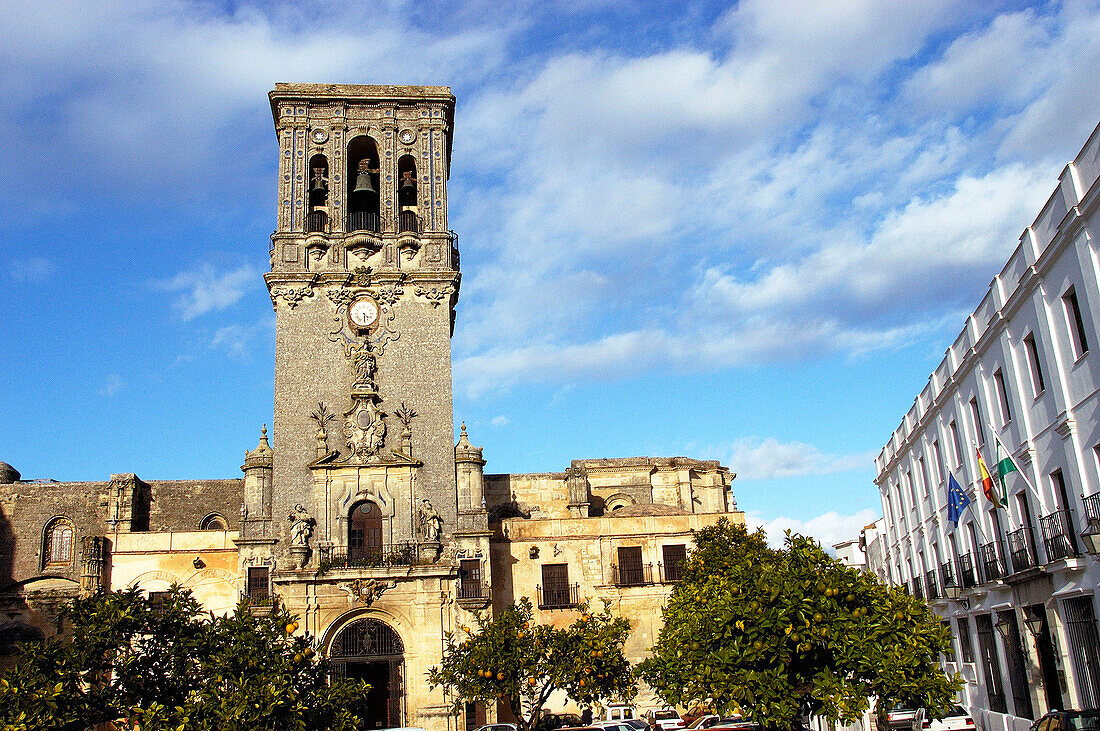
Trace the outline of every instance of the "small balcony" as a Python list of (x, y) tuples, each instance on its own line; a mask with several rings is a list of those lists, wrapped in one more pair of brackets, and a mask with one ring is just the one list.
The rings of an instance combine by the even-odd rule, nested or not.
[(661, 583), (676, 583), (680, 581), (682, 577), (682, 567), (683, 561), (674, 561), (667, 564), (660, 562), (657, 564)]
[(612, 565), (612, 583), (617, 586), (624, 587), (649, 585), (654, 583), (653, 578), (652, 564), (620, 566)]
[(575, 607), (579, 602), (579, 584), (543, 587), (537, 585), (538, 605), (540, 609), (557, 609)]
[(940, 595), (936, 572), (935, 570), (926, 571), (924, 582), (925, 586), (926, 597), (929, 601), (938, 599)]
[(1013, 573), (1019, 573), (1038, 565), (1032, 534), (1029, 526), (1024, 526), (1008, 534), (1007, 539)]
[(411, 541), (401, 543), (349, 548), (339, 548), (329, 551), (327, 555), (322, 555), (319, 569), (322, 573), (328, 570), (379, 568), (421, 565), (433, 562), (435, 556), (430, 553), (422, 557), (419, 545)]
[(305, 218), (305, 232), (311, 232), (327, 233), (329, 229), (329, 219), (328, 214), (324, 211), (314, 211), (307, 214)]
[(979, 582), (972, 555), (969, 552), (958, 556), (959, 582), (961, 588), (971, 588), (977, 586)]
[(1040, 525), (1042, 530), (1044, 547), (1048, 563), (1079, 555), (1071, 518), (1067, 510), (1058, 510), (1040, 519)]
[(949, 589), (955, 589), (960, 588), (957, 576), (951, 561), (947, 561), (940, 565), (940, 579), (944, 595), (949, 596)]
[(400, 233), (410, 233), (419, 234), (420, 230), (418, 217), (416, 213), (412, 211), (400, 211), (398, 221), (398, 229)]
[(363, 231), (375, 233), (380, 233), (380, 217), (378, 213), (357, 211), (347, 213), (347, 223), (346, 228), (347, 232), (352, 232)]
[(1001, 579), (1006, 575), (1002, 562), (998, 553), (996, 541), (991, 541), (981, 546), (979, 550), (980, 560), (984, 581), (989, 582)]
[(911, 582), (911, 593), (915, 598), (924, 599), (924, 595), (921, 578), (919, 576), (913, 578)]

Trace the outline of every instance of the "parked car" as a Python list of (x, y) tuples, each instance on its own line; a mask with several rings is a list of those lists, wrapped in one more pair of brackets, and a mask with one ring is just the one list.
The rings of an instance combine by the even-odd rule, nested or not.
[(1034, 722), (1029, 731), (1100, 731), (1100, 710), (1076, 710), (1070, 709), (1061, 711), (1055, 710), (1049, 712)]
[(698, 718), (687, 727), (687, 729), (709, 729), (719, 725), (723, 726), (734, 725), (742, 722), (741, 716), (729, 716), (723, 717), (711, 714), (707, 714)]
[(634, 706), (629, 704), (610, 704), (605, 707), (602, 720), (611, 721), (624, 721), (630, 719), (635, 719), (636, 715)]
[(660, 731), (672, 731), (676, 729), (682, 729), (685, 725), (678, 712), (673, 709), (652, 709), (645, 714), (646, 720), (651, 728)]
[[(596, 721), (590, 725), (603, 731), (639, 731), (637, 728), (626, 721)], [(645, 722), (642, 720), (642, 728), (646, 728)]]
[(924, 718), (924, 709), (911, 708), (898, 704), (886, 710), (885, 717), (876, 715), (876, 725), (877, 731), (913, 731), (919, 728)]
[(973, 719), (963, 707), (955, 705), (943, 719), (936, 720), (925, 718), (923, 720), (923, 729), (930, 731), (974, 731), (977, 727)]
[(628, 718), (618, 722), (618, 723), (625, 724), (635, 731), (643, 731), (649, 728), (648, 724), (644, 719), (636, 718)]
[(515, 724), (507, 723), (496, 723), (484, 725), (478, 728), (477, 731), (517, 731), (517, 727)]

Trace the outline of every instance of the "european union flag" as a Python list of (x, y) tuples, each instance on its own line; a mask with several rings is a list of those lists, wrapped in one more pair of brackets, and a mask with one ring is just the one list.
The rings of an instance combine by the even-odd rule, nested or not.
[(972, 501), (961, 487), (952, 474), (949, 474), (949, 480), (947, 496), (947, 502), (948, 520), (957, 525), (961, 513), (969, 506)]

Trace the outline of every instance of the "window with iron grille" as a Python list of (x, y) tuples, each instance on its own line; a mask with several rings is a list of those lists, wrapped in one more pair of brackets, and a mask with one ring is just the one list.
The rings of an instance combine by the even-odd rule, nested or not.
[(1081, 708), (1100, 708), (1100, 638), (1097, 631), (1097, 621), (1093, 606), (1093, 596), (1069, 598), (1064, 601), (1066, 620), (1067, 638), (1076, 676)]
[(998, 623), (1006, 624), (1006, 632), (1007, 636), (1003, 645), (1013, 698), (1014, 710), (1015, 715), (1025, 718), (1034, 719), (1034, 714), (1030, 694), (1029, 681), (1027, 677), (1026, 662), (1022, 646), (1018, 623), (1014, 611), (998, 612)]
[(249, 567), (247, 573), (248, 594), (250, 599), (255, 600), (263, 600), (269, 597), (269, 567)]
[(482, 598), (483, 594), (482, 588), (481, 567), (481, 561), (478, 559), (465, 559), (460, 561), (459, 574), (459, 598)]
[(974, 663), (974, 658), (973, 649), (971, 644), (969, 620), (965, 617), (961, 617), (956, 620), (958, 627), (958, 637), (961, 661), (965, 663)]
[(665, 582), (675, 582), (680, 580), (682, 575), (681, 571), (683, 563), (686, 561), (686, 545), (682, 544), (677, 544), (673, 545), (663, 545), (662, 552)]
[(72, 563), (74, 534), (73, 524), (64, 518), (58, 518), (48, 524), (44, 536), (44, 566), (49, 567), (56, 567), (67, 566)]
[(550, 607), (565, 607), (571, 605), (571, 601), (568, 570), (568, 564), (543, 564), (542, 569), (542, 605)]
[(626, 586), (635, 586), (645, 583), (644, 579), (641, 547), (621, 547), (617, 548), (618, 568), (618, 584)]
[(165, 611), (169, 601), (170, 591), (151, 591), (149, 594), (150, 605), (154, 612), (161, 613)]
[(988, 700), (988, 706), (990, 710), (1000, 713), (1007, 713), (1007, 706), (995, 644), (994, 631), (991, 616), (986, 614), (976, 616), (978, 643)]

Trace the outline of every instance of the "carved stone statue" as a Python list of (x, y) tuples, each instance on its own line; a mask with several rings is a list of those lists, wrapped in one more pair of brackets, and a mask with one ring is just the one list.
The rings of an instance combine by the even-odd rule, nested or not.
[(377, 361), (371, 350), (369, 342), (365, 342), (362, 346), (355, 351), (353, 358), (353, 366), (357, 375), (356, 380), (356, 387), (371, 390), (375, 390), (375, 377), (377, 366)]
[(442, 533), (443, 521), (429, 500), (425, 498), (421, 500), (418, 508), (419, 522), (425, 538), (426, 542), (438, 543)]

